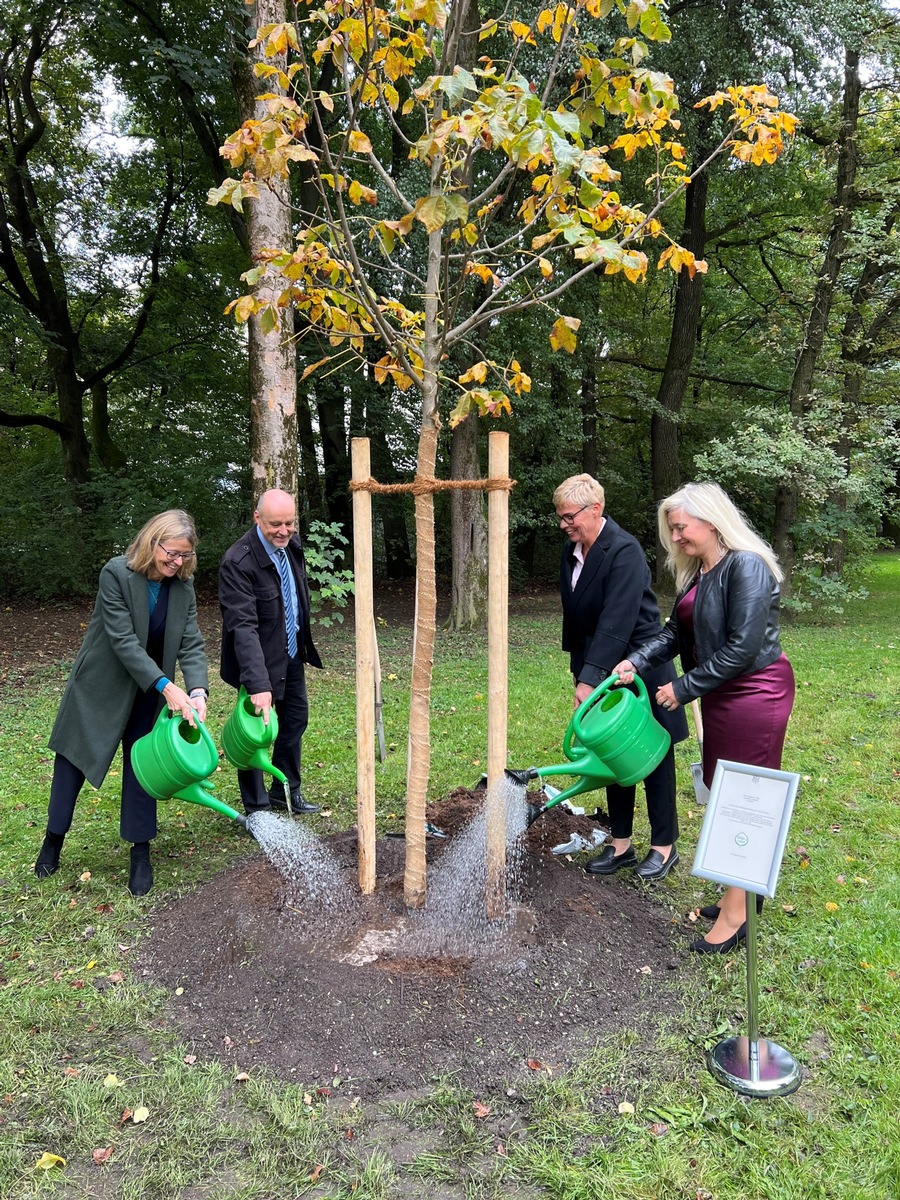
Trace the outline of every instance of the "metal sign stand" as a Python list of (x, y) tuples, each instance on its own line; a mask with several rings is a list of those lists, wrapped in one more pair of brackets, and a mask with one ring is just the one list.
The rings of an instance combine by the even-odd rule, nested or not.
[(757, 969), (757, 895), (774, 896), (788, 830), (799, 783), (799, 774), (724, 760), (718, 760), (691, 874), (746, 891), (746, 935), (748, 1035), (721, 1040), (707, 1055), (708, 1068), (716, 1080), (747, 1096), (776, 1096), (789, 1094), (800, 1086), (802, 1072), (790, 1052), (759, 1035)]
[(789, 1095), (800, 1086), (801, 1072), (798, 1063), (786, 1049), (768, 1039), (759, 1037), (757, 970), (757, 897), (754, 892), (746, 891), (746, 936), (748, 1036), (728, 1038), (720, 1042), (708, 1053), (707, 1062), (711, 1074), (722, 1083), (741, 1094), (758, 1097)]

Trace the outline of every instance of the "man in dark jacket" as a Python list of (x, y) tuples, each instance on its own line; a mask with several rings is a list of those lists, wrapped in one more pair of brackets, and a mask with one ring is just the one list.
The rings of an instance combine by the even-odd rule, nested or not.
[[(561, 559), (560, 591), (563, 610), (562, 647), (569, 652), (575, 690), (574, 703), (578, 707), (622, 660), (621, 647), (637, 648), (660, 632), (661, 621), (646, 558), (637, 540), (604, 514), (605, 490), (592, 476), (585, 474), (568, 478), (556, 490), (553, 499), (561, 528), (568, 538)], [(662, 762), (644, 781), (650, 827), (650, 850), (639, 863), (631, 840), (636, 788), (612, 784), (606, 789), (613, 841), (586, 866), (591, 875), (608, 875), (633, 866), (638, 876), (649, 883), (663, 879), (678, 862), (674, 743), (686, 739), (688, 731), (683, 709), (671, 713), (660, 710), (654, 714), (669, 733), (673, 743)], [(675, 678), (674, 668), (667, 663), (668, 675), (658, 677), (653, 671), (642, 677), (649, 690)]]
[[(236, 688), (243, 684), (258, 712), (267, 720), (271, 707), (278, 715), (278, 734), (273, 747), (272, 762), (288, 778), (292, 811), (303, 813), (318, 812), (318, 806), (305, 801), (301, 789), (301, 742), (308, 723), (308, 704), (304, 665), (323, 666), (311, 638), (309, 590), (301, 542), (296, 533), (296, 506), (292, 495), (278, 488), (262, 493), (254, 513), (254, 526), (226, 551), (219, 572), (219, 594), (223, 620), (221, 675), (225, 682)], [(274, 779), (267, 795), (261, 770), (238, 770), (238, 783), (246, 812), (287, 807), (282, 782)]]

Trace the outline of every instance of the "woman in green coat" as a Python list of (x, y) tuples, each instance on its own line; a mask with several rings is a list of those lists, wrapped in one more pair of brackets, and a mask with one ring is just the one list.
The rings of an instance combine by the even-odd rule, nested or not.
[[(95, 789), (101, 787), (120, 742), (123, 752), (120, 835), (132, 843), (129, 888), (134, 895), (147, 894), (153, 883), (148, 843), (157, 834), (156, 801), (139, 786), (131, 764), (131, 749), (137, 739), (149, 732), (164, 703), (190, 721), (205, 719), (208, 690), (208, 672), (203, 639), (198, 627), (192, 575), (195, 567), (197, 535), (192, 519), (184, 510), (170, 510), (149, 519), (123, 555), (111, 559), (102, 569), (92, 618), (68, 681), (48, 745), (56, 752), (46, 835), (34, 869), (40, 879), (57, 871), (64, 839), (71, 825), (77, 797), (86, 778)], [(181, 667), (187, 691), (173, 682), (177, 662)]]

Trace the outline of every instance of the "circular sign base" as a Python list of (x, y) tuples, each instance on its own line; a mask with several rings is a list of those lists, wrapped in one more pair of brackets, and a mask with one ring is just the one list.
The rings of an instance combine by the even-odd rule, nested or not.
[[(743, 1036), (728, 1038), (717, 1044), (708, 1054), (708, 1066), (711, 1073), (717, 1080), (741, 1094), (759, 1097), (788, 1095), (800, 1086), (801, 1074), (799, 1065), (788, 1051), (768, 1039), (760, 1039), (754, 1043)], [(751, 1063), (751, 1048), (755, 1048), (754, 1061)]]

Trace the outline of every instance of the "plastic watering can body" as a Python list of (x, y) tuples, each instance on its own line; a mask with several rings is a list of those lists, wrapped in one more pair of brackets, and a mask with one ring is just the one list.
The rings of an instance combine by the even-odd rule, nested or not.
[(136, 741), (131, 752), (132, 765), (141, 787), (157, 800), (171, 799), (187, 789), (199, 788), (218, 765), (218, 753), (211, 737), (202, 722), (197, 719), (194, 726), (177, 714), (164, 707), (159, 714), (150, 732)]
[(541, 778), (558, 775), (580, 775), (578, 779), (539, 811), (543, 811), (571, 797), (612, 784), (631, 786), (647, 777), (662, 761), (671, 743), (670, 735), (653, 717), (645, 685), (639, 677), (634, 677), (638, 695), (625, 688), (612, 690), (619, 677), (614, 674), (602, 682), (575, 711), (563, 738), (563, 750), (568, 762), (534, 769), (534, 774)]
[(259, 769), (271, 774), (287, 786), (288, 781), (282, 772), (272, 764), (270, 750), (278, 734), (278, 722), (276, 710), (270, 707), (268, 725), (264, 722), (262, 716), (257, 713), (248, 693), (242, 685), (239, 689), (237, 700), (234, 709), (222, 728), (221, 739), (224, 752), (229, 761), (240, 770)]

